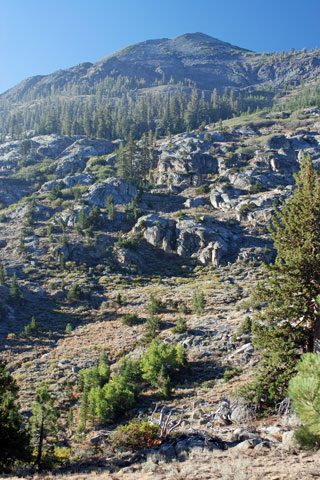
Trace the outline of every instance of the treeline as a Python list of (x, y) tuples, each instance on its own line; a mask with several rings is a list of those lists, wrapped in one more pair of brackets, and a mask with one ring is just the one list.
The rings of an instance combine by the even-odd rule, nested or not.
[(23, 138), (26, 132), (31, 130), (38, 134), (83, 135), (94, 138), (104, 138), (109, 139), (126, 138), (130, 135), (137, 140), (145, 133), (157, 130), (160, 135), (173, 134), (197, 128), (204, 124), (214, 122), (263, 108), (272, 106), (274, 95), (273, 91), (249, 89), (245, 91), (236, 91), (226, 88), (223, 93), (217, 91), (200, 93), (195, 89), (187, 91), (181, 87), (175, 87), (174, 93), (165, 95), (149, 95), (138, 96), (136, 91), (122, 93), (121, 98), (111, 98), (99, 94), (69, 98), (64, 96), (51, 96), (25, 108), (12, 110), (8, 105), (2, 105), (2, 114), (0, 118), (0, 129), (2, 138)]
[(320, 107), (320, 83), (315, 83), (317, 84), (305, 86), (303, 84), (300, 92), (289, 99), (282, 105), (282, 109), (288, 109), (292, 111), (298, 110), (302, 108), (313, 107)]

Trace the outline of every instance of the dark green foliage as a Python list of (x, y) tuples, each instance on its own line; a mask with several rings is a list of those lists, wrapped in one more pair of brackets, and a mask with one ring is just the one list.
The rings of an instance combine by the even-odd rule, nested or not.
[(290, 99), (280, 107), (284, 110), (289, 110), (294, 111), (302, 108), (315, 106), (320, 107), (320, 83), (311, 83), (310, 85), (303, 87), (300, 93), (293, 96), (289, 96)]
[(246, 390), (249, 398), (253, 400), (263, 409), (274, 409), (277, 403), (284, 397), (290, 377), (296, 372), (296, 364), (302, 351), (312, 351), (319, 340), (319, 322), (320, 308), (317, 299), (320, 292), (320, 185), (318, 173), (313, 169), (310, 157), (306, 157), (302, 163), (300, 172), (296, 177), (296, 189), (292, 198), (286, 202), (282, 209), (276, 209), (270, 229), (277, 253), (276, 262), (265, 267), (266, 277), (264, 283), (258, 284), (252, 297), (253, 305), (261, 309), (256, 316), (254, 342), (261, 353), (262, 359), (258, 375)]
[(137, 250), (138, 246), (138, 244), (137, 240), (133, 239), (119, 238), (115, 245), (118, 247), (134, 250)]
[[(224, 119), (247, 111), (249, 107), (252, 111), (272, 105), (273, 93), (265, 90), (253, 89), (243, 91), (227, 89), (223, 92), (213, 91), (210, 99), (208, 94), (199, 96), (196, 88), (189, 94), (177, 89), (173, 95), (154, 95), (146, 96), (135, 93), (146, 86), (145, 79), (126, 77), (120, 74), (113, 74), (90, 85), (78, 85), (70, 83), (63, 89), (57, 86), (53, 93), (43, 87), (41, 92), (33, 89), (22, 99), (29, 104), (27, 113), (16, 111), (0, 116), (0, 130), (4, 136), (8, 134), (13, 137), (19, 137), (24, 130), (34, 130), (39, 134), (86, 135), (90, 137), (113, 139), (132, 137), (138, 139), (145, 135), (147, 144), (151, 148), (157, 133), (164, 135), (171, 131), (172, 134), (199, 127), (204, 123), (217, 122), (219, 118)], [(155, 78), (149, 85), (167, 84), (167, 79)], [(185, 79), (184, 84), (189, 87), (194, 86), (189, 79)], [(139, 154), (144, 164), (143, 152)], [(21, 99), (16, 98), (18, 106)], [(53, 98), (48, 101), (45, 96)]]
[(160, 318), (154, 315), (149, 315), (147, 318), (146, 322), (147, 330), (145, 337), (145, 341), (149, 343), (152, 339), (156, 338), (160, 331), (161, 326), (161, 322)]
[(224, 371), (223, 378), (225, 382), (227, 382), (231, 379), (238, 375), (239, 374), (239, 370), (237, 369), (228, 369)]
[(125, 325), (131, 326), (136, 325), (139, 323), (139, 318), (137, 314), (133, 313), (129, 314), (127, 314), (122, 317), (122, 323)]
[(102, 223), (101, 211), (100, 211), (99, 207), (95, 204), (90, 211), (86, 222), (86, 228), (92, 227), (94, 229), (98, 229), (101, 227)]
[(6, 285), (7, 278), (7, 274), (6, 269), (0, 261), (0, 285)]
[(66, 185), (62, 182), (60, 182), (58, 183), (53, 185), (53, 186), (50, 192), (49, 197), (50, 200), (53, 201), (57, 200), (58, 198), (62, 198), (62, 190), (65, 186)]
[(263, 186), (258, 182), (256, 182), (252, 184), (250, 188), (250, 193), (254, 194), (257, 193), (258, 193), (264, 190)]
[(112, 195), (109, 195), (106, 200), (105, 206), (106, 208), (107, 216), (108, 220), (112, 221), (114, 218), (115, 213), (114, 200)]
[(256, 206), (257, 205), (252, 202), (242, 204), (238, 212), (239, 214), (240, 219), (245, 218), (249, 212), (253, 211)]
[(23, 298), (23, 297), (22, 293), (18, 284), (16, 273), (13, 274), (10, 290), (9, 296), (10, 294), (10, 300), (13, 304), (20, 303), (20, 302)]
[(238, 335), (249, 334), (251, 334), (253, 330), (253, 323), (251, 319), (247, 316), (236, 332), (235, 337)]
[(79, 285), (77, 284), (73, 284), (67, 295), (67, 300), (71, 302), (81, 300), (83, 296), (82, 291)]
[(6, 369), (5, 363), (0, 362), (0, 448), (0, 472), (8, 469), (13, 464), (15, 460), (30, 460), (29, 441), (29, 437), (26, 431), (22, 427), (22, 420), (18, 412), (19, 407), (17, 403), (18, 393), (18, 388), (14, 379)]
[(21, 144), (19, 149), (22, 154), (25, 155), (26, 155), (31, 151), (32, 147), (32, 141), (28, 139), (29, 140), (24, 140)]
[(44, 451), (48, 452), (57, 441), (57, 436), (58, 430), (57, 419), (59, 418), (59, 414), (54, 405), (54, 401), (49, 392), (46, 385), (43, 383), (37, 388), (36, 395), (36, 399), (33, 405), (33, 414), (30, 420), (31, 430), (33, 438), (33, 442), (36, 449), (36, 456), (35, 463), (37, 466), (41, 466)]
[(179, 306), (178, 310), (179, 310), (180, 313), (187, 314), (189, 310), (185, 303), (183, 301)]
[(150, 299), (147, 307), (148, 309), (149, 314), (152, 316), (158, 313), (164, 312), (165, 306), (161, 301), (161, 300), (155, 297), (151, 294), (150, 297)]
[(192, 299), (192, 307), (194, 312), (199, 315), (204, 311), (205, 306), (205, 302), (204, 293), (202, 292), (194, 292)]
[(203, 184), (199, 186), (196, 191), (198, 195), (199, 194), (204, 194), (208, 193), (210, 189), (208, 184)]
[(63, 252), (60, 256), (60, 267), (61, 271), (64, 271), (65, 270), (66, 262), (65, 256)]
[(86, 388), (89, 390), (94, 387), (98, 386), (102, 387), (109, 381), (110, 377), (110, 368), (106, 361), (98, 363), (100, 365), (96, 365), (91, 368), (86, 369), (79, 371), (79, 387), (80, 391), (84, 391)]
[(120, 294), (122, 293), (118, 292), (115, 302), (120, 306), (122, 306), (123, 305), (125, 301), (125, 297)]
[(102, 217), (101, 212), (98, 206), (95, 204), (87, 215), (86, 215), (84, 206), (83, 206), (78, 215), (77, 222), (77, 228), (80, 234), (84, 229), (91, 230), (96, 230), (102, 227)]
[(35, 335), (38, 331), (38, 326), (34, 317), (35, 316), (32, 316), (30, 324), (29, 324), (24, 327), (24, 331), (20, 334), (20, 337), (25, 337), (25, 338), (31, 335)]
[(292, 327), (288, 321), (280, 325), (275, 325), (267, 327), (256, 325), (254, 332), (254, 343), (262, 358), (258, 368), (258, 372), (254, 380), (248, 385), (241, 390), (241, 394), (247, 399), (255, 403), (259, 412), (264, 410), (272, 412), (285, 396), (288, 383), (291, 377), (296, 371), (296, 364), (300, 355), (299, 346), (302, 347), (305, 341), (304, 333), (302, 329), (297, 327)]
[(173, 333), (183, 333), (188, 332), (188, 328), (187, 323), (185, 319), (185, 318), (181, 317), (178, 317), (176, 325), (172, 330)]

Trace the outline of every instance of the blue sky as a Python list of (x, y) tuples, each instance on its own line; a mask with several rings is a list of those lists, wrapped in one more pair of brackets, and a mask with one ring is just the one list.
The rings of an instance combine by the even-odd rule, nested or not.
[(242, 47), (258, 51), (273, 51), (320, 47), (319, 29), (320, 21), (320, 0), (236, 0), (55, 0), (0, 0), (0, 63), (1, 67), (0, 84), (0, 93), (10, 88), (25, 78), (39, 74), (47, 74), (87, 61), (93, 62), (127, 45), (154, 38), (174, 37), (184, 33), (201, 32)]

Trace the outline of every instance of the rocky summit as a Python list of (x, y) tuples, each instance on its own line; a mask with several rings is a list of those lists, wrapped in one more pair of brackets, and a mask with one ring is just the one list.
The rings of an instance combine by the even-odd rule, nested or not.
[[(285, 401), (274, 416), (260, 418), (254, 407), (239, 397), (239, 388), (247, 384), (259, 367), (260, 355), (255, 346), (250, 326), (255, 313), (248, 301), (258, 282), (265, 280), (262, 264), (270, 264), (277, 255), (268, 230), (275, 207), (284, 204), (294, 195), (296, 175), (305, 156), (310, 156), (314, 168), (320, 172), (320, 110), (316, 80), (320, 63), (319, 51), (284, 52), (280, 55), (253, 53), (197, 32), (172, 39), (150, 40), (121, 50), (93, 64), (85, 64), (44, 77), (28, 79), (0, 97), (0, 116), (12, 119), (2, 123), (0, 150), (0, 355), (19, 385), (20, 412), (25, 424), (32, 415), (36, 389), (44, 381), (60, 415), (58, 437), (49, 436), (46, 448), (57, 477), (126, 479), (153, 477), (157, 479), (214, 478), (282, 479), (315, 478), (319, 462), (318, 454), (302, 451), (293, 433), (301, 423)], [(119, 433), (119, 425), (146, 421), (159, 435), (132, 451)], [(167, 359), (156, 379), (149, 375), (155, 354)], [(16, 466), (16, 474), (30, 479), (35, 473), (34, 467)], [(257, 92), (253, 87), (272, 103), (256, 109)], [(105, 402), (100, 410), (95, 406), (97, 390)], [(151, 97), (158, 99), (167, 115), (156, 109)], [(119, 115), (132, 107), (133, 116)], [(34, 113), (37, 123), (26, 125)], [(203, 111), (204, 117), (192, 117), (193, 113)]]

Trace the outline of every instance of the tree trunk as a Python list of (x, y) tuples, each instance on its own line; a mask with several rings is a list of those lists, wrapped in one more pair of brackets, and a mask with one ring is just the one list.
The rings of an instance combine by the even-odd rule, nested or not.
[(41, 422), (39, 438), (38, 451), (36, 462), (35, 462), (38, 467), (40, 466), (41, 459), (42, 455), (43, 442), (44, 432), (44, 419), (42, 418)]

